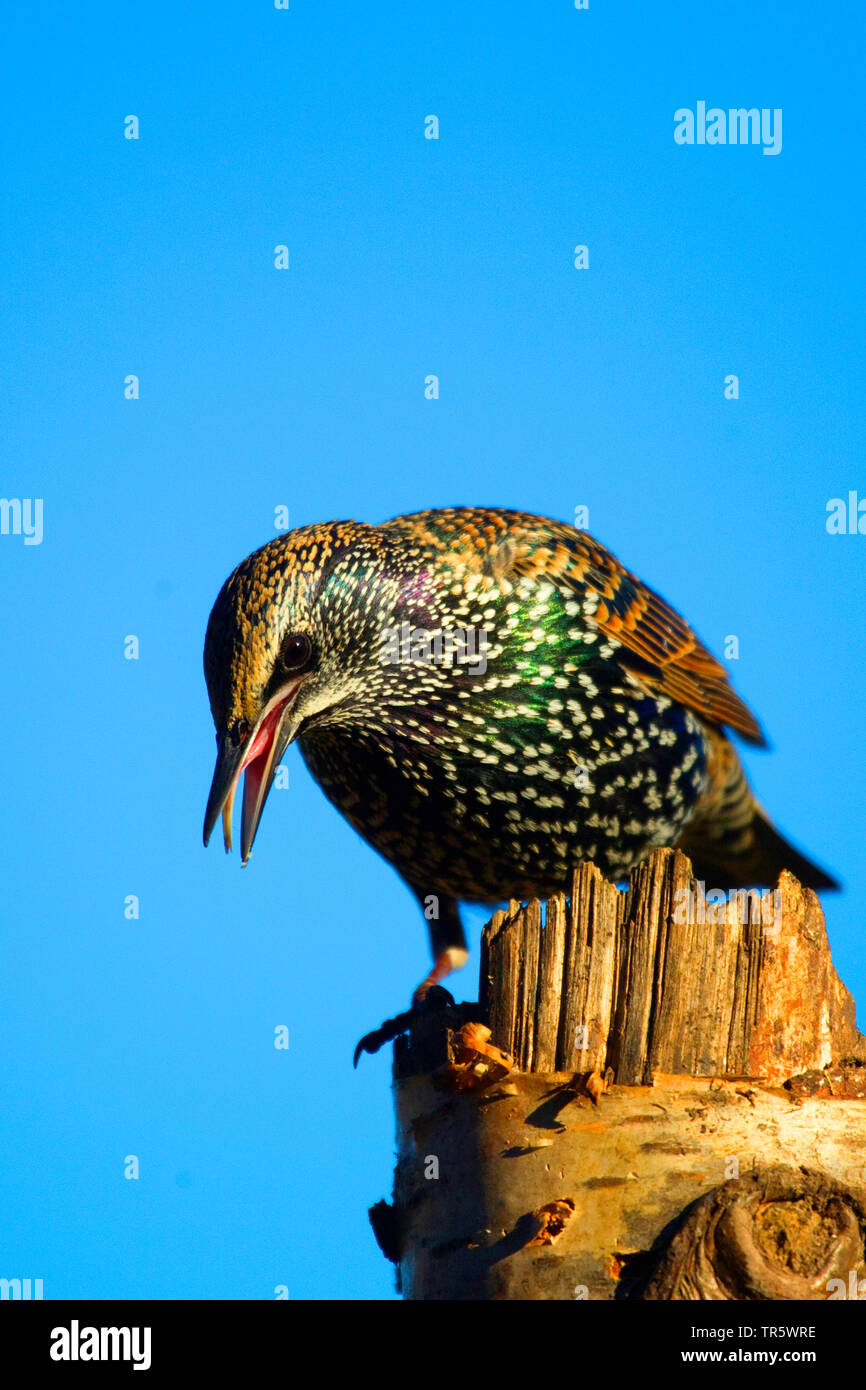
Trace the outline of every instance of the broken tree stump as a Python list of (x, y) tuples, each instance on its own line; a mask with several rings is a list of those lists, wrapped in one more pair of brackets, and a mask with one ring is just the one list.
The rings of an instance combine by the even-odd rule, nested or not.
[(483, 933), (480, 1004), (451, 1007), (427, 1018), (395, 1045), (394, 1078), (398, 1141), (393, 1204), (379, 1203), (370, 1214), (381, 1246), (398, 1267), (400, 1288), (407, 1299), (819, 1299), (866, 1295), (866, 1040), (856, 1030), (854, 1002), (833, 969), (821, 908), (815, 895), (785, 872), (775, 892), (705, 896), (680, 851), (658, 850), (633, 872), (625, 893), (586, 863), (574, 875), (572, 894), (497, 912)]

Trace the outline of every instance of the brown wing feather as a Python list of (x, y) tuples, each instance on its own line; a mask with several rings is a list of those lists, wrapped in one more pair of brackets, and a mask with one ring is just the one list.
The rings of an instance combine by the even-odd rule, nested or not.
[[(623, 644), (618, 658), (629, 669), (629, 655), (638, 659), (633, 665), (634, 673), (648, 685), (695, 711), (712, 724), (731, 726), (753, 743), (765, 745), (763, 731), (750, 711), (731, 686), (728, 672), (709, 651), (682, 617), (659, 595), (621, 565), (612, 554), (585, 532), (573, 531), (570, 548), (573, 559), (561, 577), (598, 592), (600, 600), (594, 618), (602, 632)], [(562, 562), (557, 558), (554, 563), (558, 570)]]
[(464, 562), (493, 574), (504, 572), (543, 578), (574, 588), (577, 594), (588, 588), (600, 596), (594, 619), (602, 632), (622, 643), (618, 660), (648, 686), (695, 711), (711, 724), (732, 727), (756, 745), (767, 743), (758, 722), (731, 686), (727, 671), (702, 643), (688, 624), (667, 602), (622, 565), (611, 552), (585, 532), (553, 520), (519, 512), (468, 508), (424, 512), (389, 523), (432, 547), (460, 554)]

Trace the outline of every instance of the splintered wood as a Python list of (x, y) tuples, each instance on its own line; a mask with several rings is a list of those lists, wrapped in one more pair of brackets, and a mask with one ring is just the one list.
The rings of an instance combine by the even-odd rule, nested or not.
[(519, 1072), (614, 1073), (618, 1085), (650, 1084), (657, 1074), (758, 1078), (777, 1083), (862, 1052), (864, 1041), (856, 1029), (854, 1001), (834, 970), (818, 898), (785, 872), (774, 892), (704, 896), (703, 886), (693, 881), (690, 862), (680, 851), (657, 850), (632, 873), (627, 892), (606, 881), (594, 865), (584, 863), (574, 874), (571, 900), (562, 895), (497, 912), (482, 933), (481, 1004), (494, 1043), (513, 1056)]
[(452, 1034), (450, 1044), (452, 1060), (434, 1072), (434, 1082), (442, 1089), (461, 1091), (485, 1089), (504, 1078), (513, 1068), (513, 1059), (490, 1042), (491, 1030), (483, 1025), (475, 1022), (468, 1022), (458, 1031)]

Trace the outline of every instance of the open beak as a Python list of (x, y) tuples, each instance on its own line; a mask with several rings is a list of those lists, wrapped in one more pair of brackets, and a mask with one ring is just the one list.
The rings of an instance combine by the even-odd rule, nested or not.
[(302, 681), (298, 680), (280, 691), (268, 704), (253, 732), (244, 743), (235, 748), (225, 732), (220, 736), (216, 764), (204, 821), (204, 843), (206, 847), (218, 817), (222, 815), (224, 841), (226, 852), (232, 850), (232, 817), (234, 801), (241, 774), (245, 774), (242, 809), (241, 844), (242, 863), (247, 864), (275, 770), (293, 735), (290, 714)]

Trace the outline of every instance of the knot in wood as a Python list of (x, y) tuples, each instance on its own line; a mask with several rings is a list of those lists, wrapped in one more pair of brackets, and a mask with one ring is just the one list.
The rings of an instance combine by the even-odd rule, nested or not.
[(662, 1300), (827, 1300), (832, 1280), (859, 1278), (864, 1271), (864, 1233), (866, 1229), (866, 1194), (815, 1171), (777, 1166), (758, 1170), (720, 1186), (691, 1207), (661, 1256), (655, 1272), (637, 1297)]

